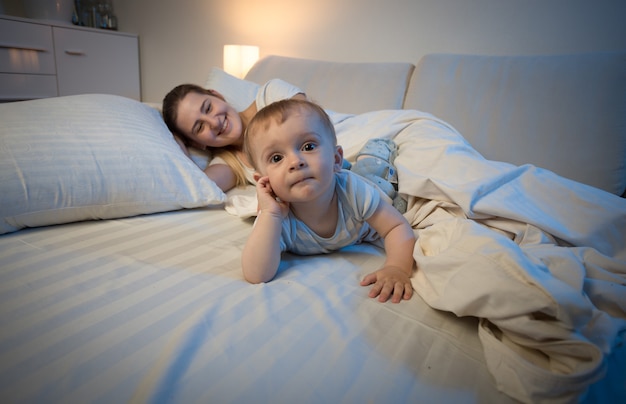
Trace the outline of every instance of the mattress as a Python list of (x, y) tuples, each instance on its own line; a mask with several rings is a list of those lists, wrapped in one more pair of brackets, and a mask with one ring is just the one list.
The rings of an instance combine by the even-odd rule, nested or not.
[[(254, 286), (245, 282), (240, 272), (240, 252), (252, 224), (217, 208), (203, 208), (113, 220), (85, 222), (23, 230), (0, 237), (0, 401), (57, 403), (96, 402), (281, 402), (323, 403), (332, 402), (513, 402), (498, 391), (485, 365), (474, 318), (462, 318), (429, 308), (417, 294), (400, 304), (382, 303), (367, 297), (367, 289), (358, 285), (359, 278), (383, 263), (383, 251), (371, 245), (356, 245), (330, 255), (307, 257), (286, 255), (275, 281)], [(600, 382), (591, 391), (609, 393)]]
[(418, 296), (400, 304), (380, 303), (367, 297), (367, 289), (358, 285), (359, 278), (383, 262), (383, 251), (369, 245), (357, 245), (330, 256), (308, 257), (286, 256), (277, 279), (268, 284), (247, 285), (240, 272), (240, 252), (251, 225), (219, 209), (198, 209), (115, 220), (87, 222), (25, 230), (0, 237), (0, 397), (3, 402), (249, 402), (364, 402), (433, 400), (462, 402), (509, 401), (496, 390), (484, 365), (473, 318), (460, 318), (428, 308)]

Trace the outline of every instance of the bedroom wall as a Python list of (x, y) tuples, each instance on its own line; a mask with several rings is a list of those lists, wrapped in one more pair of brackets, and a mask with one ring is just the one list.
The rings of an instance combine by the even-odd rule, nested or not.
[[(626, 1), (618, 0), (310, 0), (113, 0), (121, 30), (139, 34), (143, 101), (159, 102), (169, 89), (181, 82), (204, 83), (209, 67), (222, 65), (222, 46), (227, 43), (255, 44), (260, 46), (261, 55), (273, 54), (341, 61), (407, 61), (415, 63), (423, 54), (431, 52), (448, 52), (498, 54), (524, 54), (561, 53), (603, 50), (626, 50), (626, 25), (622, 22), (626, 11)], [(11, 9), (22, 0), (0, 0)]]

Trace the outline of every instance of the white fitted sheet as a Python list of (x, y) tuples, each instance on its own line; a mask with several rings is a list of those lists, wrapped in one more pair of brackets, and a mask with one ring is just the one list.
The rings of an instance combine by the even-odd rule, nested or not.
[(381, 250), (363, 244), (336, 254), (317, 257), (286, 257), (280, 275), (268, 285), (248, 285), (240, 274), (240, 252), (251, 225), (220, 210), (199, 209), (116, 220), (78, 223), (26, 230), (0, 237), (0, 396), (4, 402), (125, 402), (131, 400), (165, 402), (295, 402), (349, 402), (382, 401), (413, 402), (421, 400), (472, 402), (497, 400), (504, 403), (508, 399), (496, 390), (485, 367), (476, 333), (477, 321), (429, 309), (418, 296), (400, 304), (380, 303), (367, 297), (367, 289), (357, 285), (360, 277), (383, 261)]
[[(367, 289), (357, 285), (361, 276), (383, 263), (382, 251), (368, 245), (355, 246), (333, 255), (306, 257), (286, 256), (278, 277), (269, 284), (249, 285), (240, 274), (240, 253), (251, 224), (219, 209), (206, 208), (115, 220), (76, 223), (24, 230), (0, 236), (0, 399), (4, 402), (300, 402), (304, 403), (349, 402), (511, 402), (509, 398), (498, 391), (485, 365), (475, 318), (462, 318), (429, 308), (418, 295), (400, 304), (380, 303), (367, 297)], [(608, 394), (606, 379), (592, 388), (592, 394)]]

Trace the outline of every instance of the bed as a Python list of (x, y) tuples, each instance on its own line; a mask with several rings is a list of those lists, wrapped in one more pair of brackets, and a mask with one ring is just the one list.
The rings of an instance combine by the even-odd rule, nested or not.
[[(242, 280), (240, 254), (253, 221), (233, 203), (250, 199), (250, 188), (223, 193), (197, 168), (209, 157), (199, 154), (191, 160), (181, 153), (153, 106), (116, 96), (96, 94), (0, 104), (0, 177), (2, 217), (0, 243), (0, 397), (3, 402), (213, 402), (344, 403), (367, 402), (618, 402), (626, 400), (626, 252), (626, 199), (626, 113), (626, 53), (525, 57), (493, 57), (470, 55), (425, 55), (418, 63), (342, 63), (269, 56), (256, 63), (244, 82), (212, 69), (205, 85), (219, 89), (234, 101), (254, 85), (276, 77), (293, 83), (334, 114), (338, 135), (349, 159), (368, 137), (392, 137), (407, 151), (398, 160), (402, 191), (410, 199), (408, 217), (420, 235), (414, 297), (397, 305), (369, 299), (359, 280), (384, 262), (384, 252), (371, 245), (357, 245), (329, 255), (304, 257), (286, 254), (274, 281), (254, 286)], [(579, 251), (588, 267), (563, 266), (566, 277), (547, 271), (514, 273), (526, 287), (498, 277), (498, 269), (511, 257), (489, 255), (472, 243), (466, 250), (482, 262), (443, 248), (469, 245), (453, 236), (469, 225), (473, 241), (524, 237), (533, 252), (556, 243), (563, 252)], [(467, 270), (445, 288), (437, 285), (438, 270), (447, 263)], [(555, 217), (528, 224), (537, 214), (524, 210), (530, 193)], [(581, 219), (573, 221), (565, 208), (572, 204)], [(556, 282), (573, 274), (568, 288)]]

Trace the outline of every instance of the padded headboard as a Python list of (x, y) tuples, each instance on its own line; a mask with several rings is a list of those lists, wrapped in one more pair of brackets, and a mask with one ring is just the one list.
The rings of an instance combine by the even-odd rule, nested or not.
[(529, 163), (551, 170), (566, 177), (621, 195), (626, 188), (626, 52), (608, 52), (571, 55), (510, 56), (489, 56), (432, 54), (424, 56), (416, 66), (405, 101), (405, 108), (416, 109), (432, 113), (456, 127), (472, 145), (488, 159), (510, 162), (518, 165)]
[(414, 65), (409, 63), (347, 63), (312, 60), (270, 55), (259, 60), (246, 75), (246, 79), (261, 84), (273, 78), (279, 78), (299, 87), (314, 101), (318, 103), (324, 108), (343, 113), (360, 113), (384, 109), (401, 109), (410, 77), (414, 69)]

